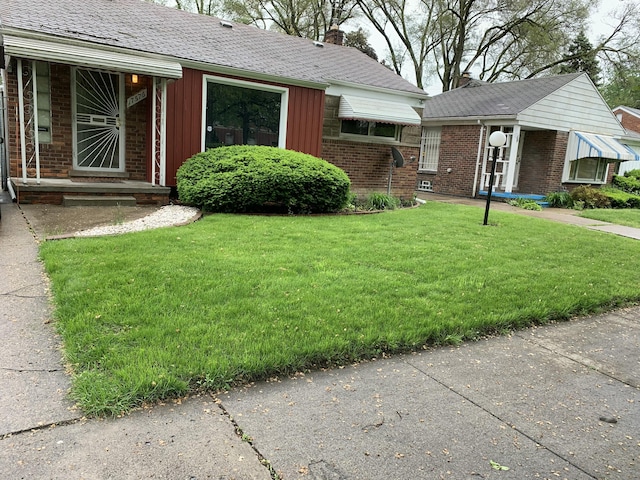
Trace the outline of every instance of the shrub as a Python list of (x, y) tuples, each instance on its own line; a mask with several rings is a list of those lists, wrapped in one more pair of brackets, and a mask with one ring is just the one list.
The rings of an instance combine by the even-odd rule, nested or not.
[(549, 204), (549, 206), (557, 208), (573, 208), (573, 200), (569, 192), (565, 191), (561, 191), (559, 192), (553, 192), (546, 195), (545, 199)]
[(626, 177), (630, 177), (635, 178), (640, 180), (640, 169), (635, 169), (625, 172), (624, 175)]
[(579, 202), (583, 208), (609, 208), (611, 203), (608, 197), (598, 189), (586, 185), (582, 185), (572, 190), (570, 195), (574, 203)]
[(179, 197), (182, 202), (213, 212), (260, 212), (276, 210), (292, 213), (321, 213), (338, 211), (346, 205), (349, 199), (350, 182), (345, 172), (330, 163), (307, 154), (266, 146), (242, 146), (238, 145), (212, 149), (195, 155), (186, 161), (177, 171), (177, 188)]
[(627, 176), (628, 173), (632, 172), (636, 172), (640, 173), (640, 170), (633, 170), (629, 172), (626, 172), (623, 176), (617, 175), (613, 177), (612, 184), (619, 189), (629, 193), (636, 194), (640, 194), (640, 179), (634, 176)]
[(616, 188), (603, 188), (602, 193), (606, 195), (609, 199), (612, 208), (616, 208), (620, 209), (625, 208), (640, 208), (640, 195), (633, 194)]
[(370, 210), (393, 210), (401, 205), (401, 201), (397, 198), (387, 194), (379, 193), (374, 192), (369, 195), (366, 200), (364, 207)]
[(542, 207), (534, 200), (520, 197), (515, 199), (509, 200), (507, 203), (510, 205), (525, 209), (527, 210), (540, 211), (542, 210)]

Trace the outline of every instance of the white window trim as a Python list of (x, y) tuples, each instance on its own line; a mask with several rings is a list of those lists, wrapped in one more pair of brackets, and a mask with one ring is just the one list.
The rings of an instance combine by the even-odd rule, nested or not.
[(207, 84), (210, 82), (270, 92), (281, 93), (280, 117), (279, 128), (278, 147), (286, 149), (286, 135), (288, 115), (288, 105), (289, 89), (285, 87), (281, 87), (272, 85), (242, 80), (233, 79), (211, 75), (203, 75), (203, 87), (201, 117), (201, 151), (205, 151), (206, 129)]
[[(562, 183), (590, 184), (605, 185), (607, 181), (609, 169), (609, 162), (605, 159), (600, 158), (596, 160), (607, 163), (606, 164), (604, 180), (587, 179), (570, 179), (571, 163), (573, 162), (568, 160), (565, 163), (565, 167), (563, 172)], [(578, 162), (582, 160), (586, 160), (589, 158), (581, 158), (573, 161)]]
[[(41, 61), (33, 61), (33, 74), (36, 78), (38, 91), (34, 92), (34, 95), (42, 94), (46, 94), (48, 98), (49, 107), (45, 109), (39, 104), (35, 113), (38, 117), (38, 129), (39, 127), (40, 113), (42, 112), (46, 113), (48, 120), (48, 132), (49, 140), (42, 140), (42, 134), (38, 131), (38, 144), (51, 144), (53, 141), (53, 131), (51, 105), (51, 66), (49, 62)], [(48, 86), (46, 91), (42, 90), (40, 86), (43, 75), (38, 73), (37, 64), (46, 64), (48, 71)]]

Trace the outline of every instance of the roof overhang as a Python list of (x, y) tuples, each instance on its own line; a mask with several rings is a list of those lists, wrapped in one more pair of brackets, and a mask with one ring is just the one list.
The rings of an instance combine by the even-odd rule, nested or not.
[(341, 119), (352, 119), (406, 125), (421, 125), (421, 116), (410, 106), (405, 104), (386, 101), (373, 98), (367, 98), (348, 95), (341, 95), (338, 116)]
[(5, 54), (26, 59), (38, 60), (127, 73), (135, 73), (172, 79), (178, 79), (182, 77), (182, 66), (177, 62), (157, 57), (142, 55), (135, 51), (120, 49), (105, 49), (89, 43), (80, 44), (60, 42), (53, 38), (32, 38), (6, 34), (2, 35)]
[(569, 161), (573, 161), (583, 158), (600, 158), (605, 159), (611, 162), (640, 161), (640, 155), (630, 147), (622, 143), (614, 137), (607, 135), (571, 131), (567, 148), (567, 157)]

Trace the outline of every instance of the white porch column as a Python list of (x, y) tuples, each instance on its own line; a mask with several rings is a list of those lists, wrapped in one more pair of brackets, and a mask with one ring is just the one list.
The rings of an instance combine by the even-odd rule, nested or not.
[(27, 174), (26, 151), (26, 137), (24, 117), (24, 96), (23, 73), (22, 59), (18, 58), (17, 61), (17, 69), (18, 91), (19, 115), (20, 138), (22, 173), (22, 178), (23, 184), (27, 184)]
[(152, 185), (166, 186), (166, 112), (167, 80), (154, 77), (153, 82), (152, 115), (152, 122), (153, 126), (152, 131)]
[[(23, 184), (27, 184), (27, 169), (35, 157), (36, 181), (40, 185), (40, 166), (38, 120), (36, 66), (35, 61), (31, 61), (27, 71), (30, 75), (26, 85), (24, 82), (24, 71), (22, 59), (18, 57), (17, 64), (18, 100), (21, 156), (22, 172), (22, 180)], [(25, 91), (30, 91), (31, 96), (30, 113), (29, 118), (25, 118), (25, 113), (26, 109), (24, 99)], [(33, 151), (27, 160), (27, 128), (29, 131), (29, 139), (33, 144)]]
[(152, 83), (152, 133), (151, 146), (152, 150), (151, 154), (152, 158), (152, 176), (151, 181), (152, 185), (156, 185), (157, 158), (156, 138), (157, 132), (157, 95), (156, 91), (157, 87), (157, 77), (154, 76)]
[(509, 158), (507, 164), (507, 171), (506, 178), (504, 181), (504, 189), (505, 193), (512, 193), (515, 178), (516, 166), (520, 140), (520, 125), (514, 125), (509, 150)]
[(161, 82), (162, 88), (161, 120), (160, 129), (160, 186), (166, 186), (166, 133), (167, 91), (167, 79), (163, 78)]
[(33, 137), (35, 154), (36, 168), (36, 183), (40, 185), (40, 161), (39, 138), (38, 111), (38, 102), (37, 81), (36, 62), (32, 61), (31, 69), (32, 77), (32, 92), (33, 96), (32, 103), (32, 107), (33, 133), (34, 131)]

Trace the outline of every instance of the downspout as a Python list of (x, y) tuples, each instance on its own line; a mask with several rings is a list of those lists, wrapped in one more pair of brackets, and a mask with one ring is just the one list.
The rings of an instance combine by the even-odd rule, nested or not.
[(473, 185), (472, 198), (476, 197), (477, 184), (478, 180), (478, 171), (481, 161), (481, 156), (483, 149), (482, 147), (483, 143), (483, 138), (485, 127), (484, 123), (483, 125), (479, 119), (477, 123), (481, 125), (480, 131), (478, 147), (474, 179)]

